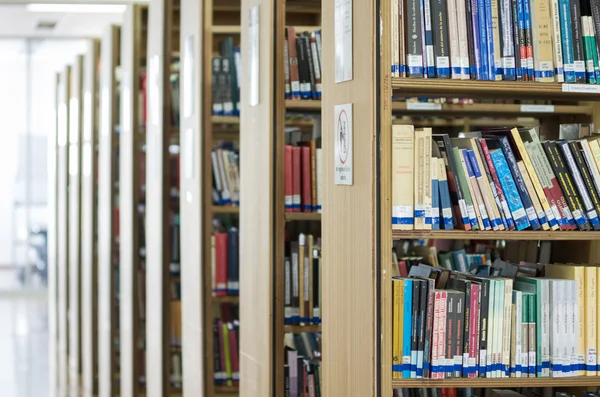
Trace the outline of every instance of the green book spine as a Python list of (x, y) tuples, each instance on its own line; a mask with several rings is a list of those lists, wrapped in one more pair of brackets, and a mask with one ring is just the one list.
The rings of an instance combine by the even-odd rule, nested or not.
[(467, 209), (473, 230), (479, 230), (479, 225), (475, 213), (473, 202), (470, 192), (468, 188), (468, 182), (460, 159), (461, 155), (457, 146), (452, 148), (454, 156), (453, 157), (457, 171), (459, 182), (463, 190), (464, 197)]
[(222, 325), (223, 334), (224, 356), (226, 367), (226, 380), (227, 378), (226, 385), (229, 386), (233, 386), (233, 378), (231, 362), (229, 344), (228, 327), (226, 323)]

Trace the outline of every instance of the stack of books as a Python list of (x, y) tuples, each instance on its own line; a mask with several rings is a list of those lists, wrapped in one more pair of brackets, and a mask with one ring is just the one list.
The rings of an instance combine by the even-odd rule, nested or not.
[(321, 396), (321, 333), (307, 333), (303, 332), (298, 334), (286, 334), (285, 341), (285, 347), (284, 384), (285, 396)]
[(310, 32), (304, 32), (298, 35), (294, 27), (289, 26), (285, 28), (284, 52), (285, 90), (285, 98), (294, 100), (307, 99), (320, 100), (322, 91), (321, 86), (321, 62), (322, 58), (321, 53), (321, 29)]
[(322, 149), (317, 146), (317, 140), (310, 140), (306, 142), (300, 142), (297, 146), (289, 145), (285, 146), (284, 164), (285, 170), (285, 212), (321, 212), (322, 192)]
[(221, 229), (214, 233), (211, 240), (212, 257), (213, 294), (216, 296), (239, 295), (239, 228), (231, 226), (227, 230)]
[(213, 178), (213, 204), (220, 205), (229, 206), (227, 205), (239, 206), (240, 194), (239, 169), (239, 153), (230, 145), (223, 144), (213, 150), (211, 155)]
[(219, 43), (220, 56), (213, 56), (212, 63), (212, 97), (213, 115), (224, 116), (239, 116), (240, 106), (240, 93), (239, 95), (241, 66), (240, 49), (238, 46), (233, 46), (233, 37), (229, 37)]
[(394, 125), (392, 140), (393, 191), (392, 202), (392, 228), (399, 230), (435, 230), (439, 229), (488, 230), (600, 230), (600, 143), (597, 136), (569, 140), (541, 141), (534, 128), (521, 128), (490, 130), (483, 133), (469, 133), (470, 137), (452, 138), (445, 134), (432, 134), (430, 128), (416, 129), (409, 125)]
[(240, 378), (239, 375), (239, 339), (240, 325), (237, 307), (227, 304), (221, 304), (221, 317), (214, 320), (213, 326), (214, 366), (214, 373), (215, 385), (220, 386), (238, 386)]
[(600, 72), (597, 46), (600, 41), (600, 6), (596, 1), (536, 0), (393, 0), (391, 27), (392, 31), (391, 66), (392, 77), (528, 81), (600, 84)]

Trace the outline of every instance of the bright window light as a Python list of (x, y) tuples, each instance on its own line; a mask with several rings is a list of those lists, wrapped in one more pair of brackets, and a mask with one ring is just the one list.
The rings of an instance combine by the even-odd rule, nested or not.
[(72, 4), (58, 3), (54, 4), (38, 3), (27, 4), (27, 10), (30, 12), (43, 12), (50, 13), (54, 12), (61, 13), (121, 13), (125, 12), (127, 6), (120, 4)]

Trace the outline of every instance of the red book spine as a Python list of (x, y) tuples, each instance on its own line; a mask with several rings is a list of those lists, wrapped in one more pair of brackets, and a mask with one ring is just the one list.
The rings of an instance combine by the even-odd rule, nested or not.
[[(554, 197), (556, 205), (563, 218), (567, 220), (567, 213), (570, 213), (570, 210), (566, 201), (562, 190), (556, 178), (556, 177), (551, 179), (552, 187), (550, 188), (552, 196)], [(578, 228), (570, 224), (567, 225), (567, 230), (575, 230)]]
[(285, 181), (284, 187), (285, 203), (285, 212), (294, 212), (293, 197), (293, 188), (292, 165), (292, 146), (286, 144), (285, 148), (284, 157)]
[(233, 376), (233, 381), (234, 385), (239, 385), (239, 363), (238, 350), (237, 331), (232, 329), (229, 333), (230, 351), (231, 360), (231, 364)]
[(312, 212), (311, 191), (312, 193), (311, 184), (311, 170), (310, 151), (310, 147), (302, 147), (302, 160), (301, 158), (302, 168), (301, 172), (302, 176), (302, 204), (303, 212)]
[[(484, 139), (480, 139), (479, 142), (486, 162), (491, 175), (498, 194), (498, 197), (501, 203), (507, 203), (506, 198), (501, 185), (491, 157), (487, 143)], [(507, 212), (510, 214), (507, 206), (507, 208), (500, 208), (506, 218)], [(514, 222), (509, 225), (507, 223), (508, 230), (514, 230), (515, 228)], [(512, 213), (511, 216), (512, 219)]]
[[(468, 361), (469, 369), (468, 378), (478, 378), (477, 367), (477, 353), (479, 350), (477, 346), (478, 342), (479, 306), (479, 296), (480, 288), (478, 284), (472, 283), (471, 285), (469, 321), (469, 335), (464, 337), (469, 337), (469, 344)], [(471, 366), (474, 369), (471, 371)]]
[(215, 276), (216, 284), (214, 294), (217, 296), (223, 296), (227, 295), (227, 268), (228, 260), (227, 255), (228, 237), (228, 233), (215, 233), (215, 266), (216, 278)]
[(292, 174), (293, 208), (293, 212), (300, 212), (301, 208), (301, 182), (300, 175), (301, 177), (300, 156), (300, 147), (292, 147)]

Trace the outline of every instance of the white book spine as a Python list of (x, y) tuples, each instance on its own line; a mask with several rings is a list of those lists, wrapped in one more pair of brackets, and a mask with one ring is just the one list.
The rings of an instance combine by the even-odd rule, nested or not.
[(470, 68), (469, 55), (467, 27), (466, 5), (464, 0), (457, 0), (457, 18), (458, 26), (459, 48), (461, 75), (462, 79), (466, 80), (470, 79)]
[(391, 72), (392, 77), (400, 77), (400, 72), (399, 49), (399, 16), (398, 1), (391, 1), (391, 25), (392, 29), (391, 42), (391, 59), (392, 63)]
[(522, 291), (514, 291), (515, 295), (515, 316), (514, 314), (515, 322), (515, 333), (516, 343), (515, 362), (516, 366), (515, 371), (515, 376), (518, 378), (522, 377), (523, 362), (522, 361), (523, 344), (522, 337)]
[(496, 285), (496, 281), (491, 279), (489, 285), (490, 287), (488, 295), (489, 297), (488, 316), (487, 343), (488, 341), (486, 356), (487, 354), (486, 363), (486, 377), (491, 379), (493, 374), (492, 370), (494, 367), (493, 353), (494, 351), (493, 341), (495, 326), (495, 318), (494, 301)]
[(497, 280), (497, 284), (495, 292), (496, 299), (495, 300), (495, 318), (496, 322), (495, 325), (496, 329), (494, 333), (495, 357), (496, 364), (495, 369), (495, 378), (499, 378), (503, 377), (503, 371), (501, 370), (502, 358), (502, 351), (504, 328), (504, 280)]
[[(549, 323), (550, 315), (550, 293), (549, 280), (541, 280), (541, 293), (540, 295), (542, 300), (541, 309), (542, 324), (541, 328), (541, 341), (542, 363), (550, 363), (550, 340), (551, 324)], [(542, 370), (542, 377), (549, 377), (551, 373), (547, 365)], [(540, 344), (540, 341), (536, 342)]]
[(571, 310), (570, 314), (571, 318), (570, 325), (570, 335), (569, 339), (571, 343), (570, 347), (571, 349), (571, 363), (570, 376), (579, 376), (579, 366), (580, 362), (583, 363), (583, 357), (579, 357), (579, 323), (580, 325), (579, 316), (578, 298), (579, 290), (578, 282), (574, 280), (570, 281), (571, 287), (570, 289), (571, 293)]
[(451, 75), (452, 79), (461, 79), (462, 75), (460, 71), (461, 63), (459, 44), (458, 19), (457, 12), (457, 0), (447, 0), (448, 28), (449, 32), (450, 48)]
[(503, 331), (502, 350), (502, 372), (501, 377), (510, 377), (510, 360), (511, 338), (512, 305), (512, 280), (505, 280), (504, 283), (505, 286), (504, 291)]
[(555, 71), (555, 82), (564, 82), (564, 69), (563, 65), (562, 44), (561, 40), (560, 19), (559, 7), (558, 0), (550, 0), (551, 5), (552, 35), (553, 56)]

